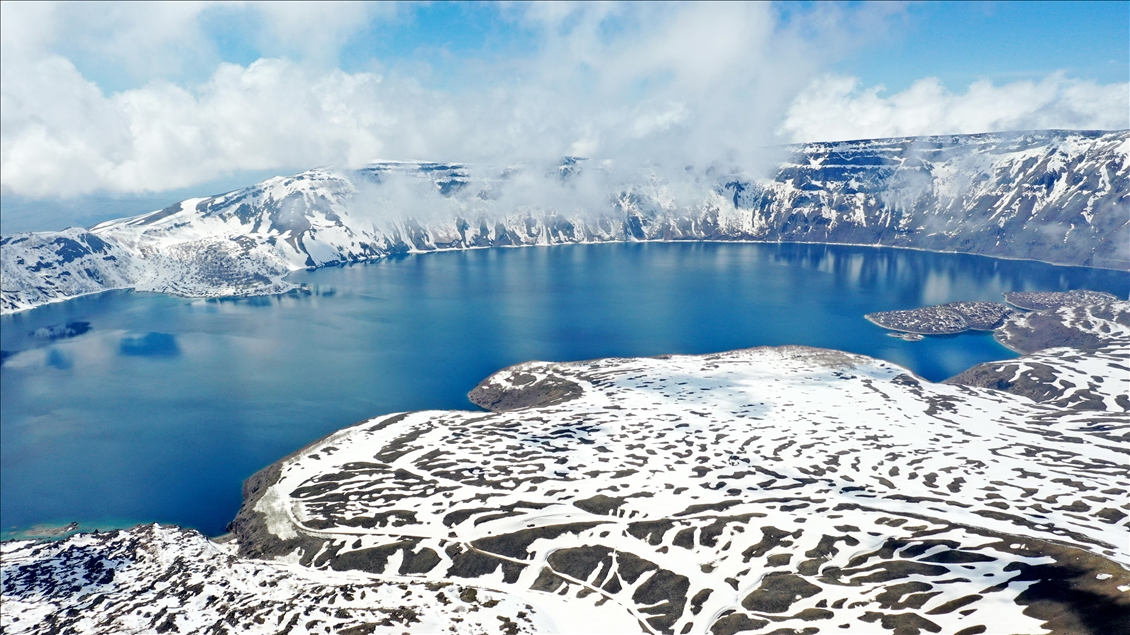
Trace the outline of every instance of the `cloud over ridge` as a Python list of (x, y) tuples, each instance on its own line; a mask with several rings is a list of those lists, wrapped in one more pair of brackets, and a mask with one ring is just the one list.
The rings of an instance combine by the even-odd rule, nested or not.
[(863, 88), (857, 78), (829, 75), (816, 79), (792, 101), (778, 132), (791, 142), (851, 140), (855, 139), (1045, 129), (1087, 129), (1112, 130), (1130, 128), (1130, 84), (1101, 85), (1095, 82), (1068, 78), (1063, 72), (1056, 72), (1037, 82), (1023, 80), (997, 86), (986, 80), (975, 81), (964, 93), (951, 92), (936, 78), (928, 77), (919, 80), (903, 91), (884, 98), (882, 85)]
[[(0, 184), (6, 193), (45, 198), (101, 192), (129, 193), (183, 188), (243, 171), (333, 166), (358, 167), (377, 158), (503, 163), (554, 161), (565, 155), (583, 155), (673, 176), (687, 165), (719, 165), (754, 173), (767, 168), (774, 155), (764, 148), (786, 142), (1026, 128), (1126, 128), (1127, 84), (1101, 85), (1054, 74), (1038, 82), (976, 83), (959, 95), (928, 78), (889, 98), (849, 77), (824, 74), (839, 50), (850, 48), (857, 33), (881, 27), (887, 8), (869, 5), (851, 11), (821, 5), (786, 20), (776, 6), (763, 4), (597, 5), (523, 5), (502, 7), (498, 15), (514, 29), (534, 34), (537, 47), (520, 55), (453, 59), (445, 71), (459, 80), (436, 86), (401, 65), (343, 69), (339, 59), (344, 46), (367, 21), (399, 25), (403, 8), (363, 5), (322, 8), (269, 4), (243, 6), (200, 3), (174, 7), (111, 5), (99, 13), (74, 5), (4, 5), (0, 129)], [(225, 61), (205, 28), (219, 21), (242, 22), (253, 23), (259, 58), (241, 63)], [(119, 68), (133, 80), (126, 87), (104, 87), (88, 76), (99, 68)]]

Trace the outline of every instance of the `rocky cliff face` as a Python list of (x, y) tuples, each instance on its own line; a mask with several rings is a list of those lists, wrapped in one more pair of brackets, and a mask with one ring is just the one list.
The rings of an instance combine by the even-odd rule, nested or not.
[(1130, 132), (1043, 131), (808, 144), (796, 147), (770, 180), (698, 173), (687, 185), (640, 177), (638, 185), (619, 184), (604, 197), (581, 197), (567, 185), (585, 171), (600, 172), (601, 166), (570, 158), (546, 181), (561, 190), (551, 198), (518, 192), (519, 169), (479, 170), (456, 164), (379, 162), (359, 171), (313, 170), (209, 198), (193, 199), (150, 214), (106, 223), (87, 229), (4, 236), (0, 251), (2, 311), (10, 312), (85, 293), (123, 287), (197, 296), (266, 294), (286, 290), (285, 274), (296, 269), (371, 260), (397, 254), (447, 249), (613, 241), (692, 240), (828, 242), (919, 248), (1130, 270)]
[(133, 254), (115, 243), (106, 241), (86, 230), (72, 228), (63, 231), (19, 234), (0, 238), (0, 288), (2, 292), (2, 311), (7, 312), (28, 308), (81, 295), (119, 288), (132, 287), (141, 267), (135, 266)]
[(959, 252), (1122, 269), (1130, 268), (1130, 133), (1045, 132), (912, 138), (842, 143), (807, 144), (769, 183), (735, 193), (735, 203), (750, 207), (765, 224), (760, 236), (775, 240), (873, 244)]

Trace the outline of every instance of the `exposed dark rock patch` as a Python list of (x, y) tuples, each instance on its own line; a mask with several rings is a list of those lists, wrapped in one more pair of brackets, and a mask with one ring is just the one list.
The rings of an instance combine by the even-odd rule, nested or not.
[(500, 412), (529, 408), (543, 407), (560, 404), (580, 397), (583, 391), (580, 385), (564, 377), (550, 375), (537, 380), (532, 376), (519, 370), (511, 374), (512, 383), (508, 386), (492, 380), (497, 376), (504, 376), (511, 369), (505, 369), (476, 386), (468, 395), (468, 399), (474, 404), (491, 411)]
[[(1089, 355), (1099, 354), (1107, 357), (1124, 358), (1130, 366), (1130, 357), (1126, 344), (1114, 343), (1105, 347), (1083, 352), (1073, 350), (1049, 351), (1041, 354), (1039, 358), (1014, 361), (990, 362), (978, 365), (944, 381), (948, 384), (984, 387), (1011, 393), (1069, 410), (1088, 410), (1100, 412), (1107, 410), (1108, 406), (1102, 395), (1100, 384), (1092, 377), (1075, 375), (1072, 381), (1064, 378), (1062, 368), (1067, 364), (1079, 363)], [(1130, 399), (1120, 399), (1116, 397), (1115, 401), (1123, 411), (1130, 411)]]
[(761, 619), (752, 619), (744, 613), (736, 612), (721, 618), (714, 623), (711, 627), (711, 633), (714, 635), (733, 635), (740, 632), (758, 630), (770, 624), (769, 620)]
[[(1064, 346), (1082, 350), (1094, 350), (1105, 346), (1113, 339), (1119, 339), (1119, 335), (1112, 332), (1111, 325), (1130, 327), (1130, 303), (1116, 300), (1097, 304), (1070, 305), (1040, 310), (1013, 317), (995, 332), (995, 338), (1006, 347), (1021, 353), (1031, 353), (1048, 348)], [(1130, 339), (1123, 335), (1120, 339)], [(1113, 324), (1104, 325), (1105, 321)]]
[(798, 600), (816, 595), (821, 592), (821, 588), (794, 574), (782, 572), (770, 572), (764, 577), (760, 586), (742, 600), (742, 606), (751, 611), (766, 613), (785, 613)]
[(883, 328), (906, 333), (925, 335), (936, 335), (955, 334), (970, 330), (993, 330), (1001, 326), (1013, 311), (1007, 305), (989, 302), (953, 302), (945, 304), (914, 309), (873, 313), (863, 316), (868, 320)]
[(1008, 304), (1024, 310), (1035, 311), (1108, 303), (1119, 299), (1109, 293), (1086, 290), (1072, 290), (1064, 292), (1008, 292), (1004, 294), (1005, 300)]

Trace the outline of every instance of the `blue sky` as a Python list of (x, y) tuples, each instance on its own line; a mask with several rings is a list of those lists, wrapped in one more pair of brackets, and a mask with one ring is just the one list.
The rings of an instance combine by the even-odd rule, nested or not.
[[(865, 85), (883, 84), (891, 92), (902, 91), (924, 76), (938, 77), (947, 87), (962, 87), (982, 78), (1000, 82), (1041, 78), (1059, 69), (1076, 78), (1111, 83), (1130, 81), (1130, 1), (1074, 2), (909, 2), (892, 11), (887, 25), (833, 66), (837, 72), (859, 77)], [(518, 20), (513, 7), (481, 2), (435, 2), (401, 7), (394, 15), (374, 18), (347, 38), (333, 60), (344, 71), (355, 72), (394, 67), (417, 73), (428, 83), (441, 88), (460, 83), (456, 70), (469, 60), (494, 60), (532, 55), (538, 50), (540, 31)], [(263, 27), (263, 17), (234, 7), (218, 6), (201, 12), (202, 31), (213, 41), (221, 60), (246, 66), (259, 58), (295, 52), (282, 46), (262, 45), (251, 34)], [(141, 85), (147, 77), (136, 77), (93, 56), (83, 56), (76, 45), (71, 58), (83, 74), (109, 93)], [(815, 7), (813, 2), (798, 2), (776, 6), (783, 20), (803, 22)], [(213, 69), (203, 66), (172, 75), (177, 80), (204, 80)], [(859, 9), (864, 3), (846, 3)]]
[(439, 2), (423, 4), (178, 3), (138, 4), (3, 3), (1, 60), (4, 107), (0, 129), (0, 215), (4, 232), (45, 228), (147, 207), (317, 165), (355, 166), (377, 158), (459, 160), (489, 163), (548, 160), (570, 153), (623, 163), (724, 161), (754, 170), (765, 146), (804, 141), (1039, 128), (1130, 128), (1130, 2), (1003, 2), (707, 4), (513, 4)]
[(866, 48), (842, 67), (842, 72), (859, 75), (865, 84), (883, 83), (892, 91), (902, 90), (923, 76), (936, 76), (949, 86), (964, 86), (983, 77), (1001, 83), (1021, 79), (1037, 79), (1059, 69), (1074, 77), (1106, 83), (1127, 82), (1130, 78), (1130, 2), (931, 2), (908, 5), (906, 9), (905, 29), (895, 29), (888, 38)]

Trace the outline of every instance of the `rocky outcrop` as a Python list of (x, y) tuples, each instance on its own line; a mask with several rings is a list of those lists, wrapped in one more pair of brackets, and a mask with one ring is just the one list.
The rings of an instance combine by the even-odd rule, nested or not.
[(86, 230), (73, 228), (62, 231), (20, 234), (0, 238), (0, 281), (2, 297), (0, 306), (6, 312), (22, 308), (28, 308), (83, 295), (115, 289), (134, 287), (141, 268), (134, 261), (133, 253), (114, 242), (105, 240)]
[(868, 314), (863, 317), (869, 321), (884, 328), (900, 332), (927, 335), (956, 334), (969, 330), (993, 330), (999, 328), (1013, 312), (1008, 306), (999, 303), (962, 301), (912, 309), (881, 312)]
[(1088, 290), (1073, 290), (1064, 292), (1009, 292), (1004, 294), (1005, 300), (1008, 304), (1024, 310), (1035, 311), (1100, 304), (1116, 301), (1118, 298), (1108, 293)]
[(1020, 353), (1032, 353), (1054, 347), (1069, 347), (1081, 350), (1094, 350), (1115, 345), (1130, 347), (1130, 302), (1115, 300), (1095, 304), (1079, 305), (1070, 305), (1013, 315), (994, 333), (994, 337), (1005, 346)]
[(1130, 303), (1107, 293), (1087, 290), (1073, 290), (1065, 292), (1005, 292), (1007, 303), (1025, 310), (1015, 311), (1005, 304), (986, 302), (955, 302), (912, 309), (873, 313), (863, 316), (870, 322), (892, 331), (892, 335), (914, 334), (918, 340), (923, 335), (949, 335), (971, 330), (991, 330), (999, 343), (1019, 353), (1032, 353), (1054, 347), (1068, 347), (1080, 350), (1093, 350), (1117, 346), (1130, 347)]
[[(1030, 294), (1026, 299), (1055, 307), (1012, 316), (994, 333), (997, 339), (1014, 350), (1029, 354), (1018, 359), (980, 364), (946, 380), (946, 383), (990, 388), (1016, 394), (1063, 409), (1099, 411), (1130, 411), (1130, 301), (1108, 301), (1095, 304), (1078, 304), (1073, 301), (1081, 297), (1103, 300), (1105, 295), (1086, 292), (1082, 294)], [(1108, 376), (1105, 367), (1121, 371), (1121, 375)], [(1127, 427), (1121, 424), (1113, 430)]]

